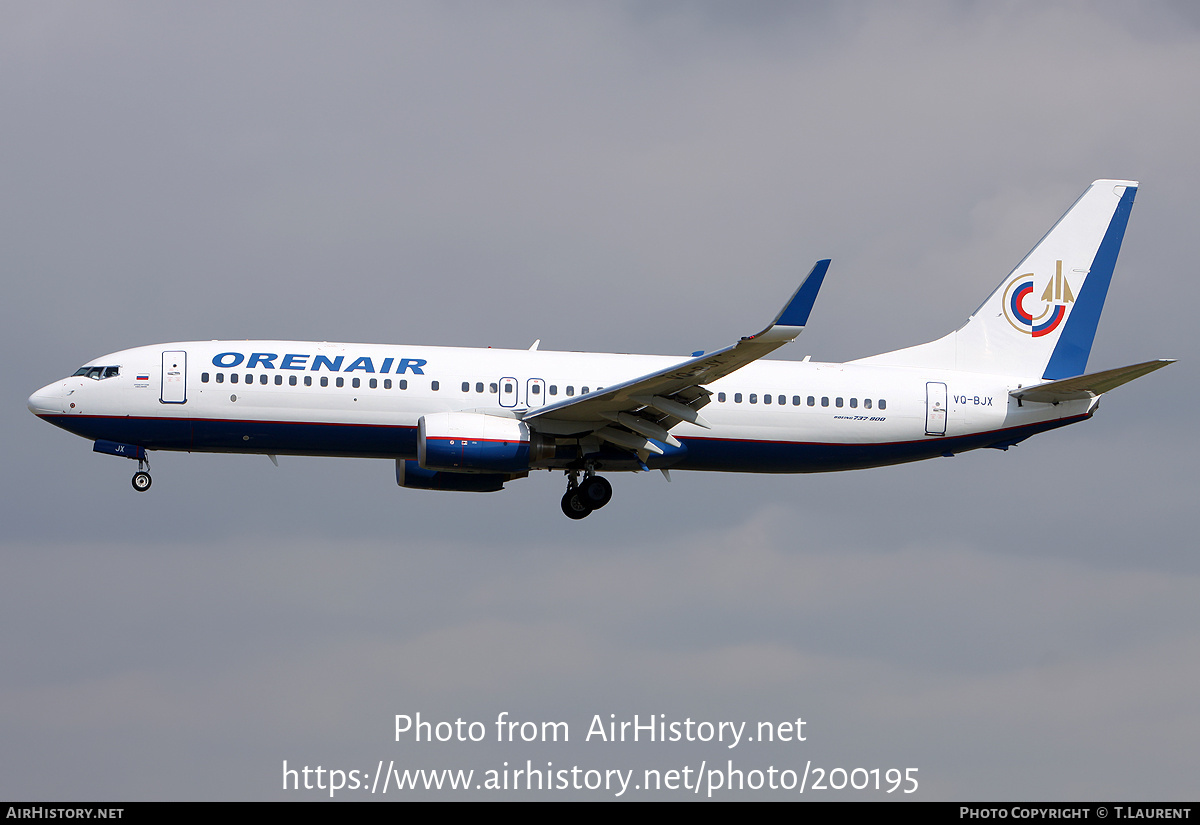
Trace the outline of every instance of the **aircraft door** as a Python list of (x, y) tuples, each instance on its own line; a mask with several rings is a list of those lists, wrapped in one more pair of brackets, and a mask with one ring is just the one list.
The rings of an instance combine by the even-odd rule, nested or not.
[(518, 393), (516, 379), (511, 377), (505, 377), (500, 379), (499, 386), (499, 402), (500, 406), (510, 408), (516, 406)]
[(538, 379), (534, 378), (527, 381), (526, 403), (529, 408), (540, 407), (546, 403), (545, 388), (545, 383), (543, 379)]
[(160, 399), (161, 403), (176, 404), (186, 403), (186, 351), (163, 351), (162, 356), (162, 366)]
[(927, 382), (927, 402), (926, 435), (944, 436), (946, 432), (947, 416), (947, 387), (945, 383), (939, 382)]

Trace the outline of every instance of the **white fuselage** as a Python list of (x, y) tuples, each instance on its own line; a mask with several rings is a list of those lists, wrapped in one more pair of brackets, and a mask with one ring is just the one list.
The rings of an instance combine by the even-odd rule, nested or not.
[[(164, 450), (348, 456), (415, 459), (418, 419), (433, 413), (466, 411), (515, 418), (544, 406), (669, 367), (683, 359), (665, 356), (278, 341), (216, 341), (173, 343), (129, 349), (93, 360), (88, 366), (120, 368), (112, 377), (75, 376), (51, 384), (30, 397), (29, 406), (38, 416), (84, 437)], [(1087, 417), (1095, 400), (1019, 405), (1008, 392), (1037, 378), (906, 367), (764, 360), (752, 363), (706, 387), (713, 395), (702, 411), (710, 430), (682, 421), (670, 431), (687, 448), (657, 459), (650, 467), (751, 472), (813, 472), (892, 464), (987, 446), (1004, 447), (1029, 435)], [(565, 466), (551, 458), (530, 464), (532, 469)]]

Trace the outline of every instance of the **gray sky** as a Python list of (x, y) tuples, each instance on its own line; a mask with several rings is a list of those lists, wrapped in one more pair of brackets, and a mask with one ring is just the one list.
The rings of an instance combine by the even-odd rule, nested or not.
[[(513, 3), (197, 3), (0, 3), (0, 234), (6, 374), (0, 613), (0, 797), (44, 799), (303, 799), (322, 795), (281, 791), (282, 764), (343, 769), (537, 766), (666, 770), (734, 762), (734, 768), (919, 768), (919, 799), (1194, 799), (1200, 714), (1200, 569), (1195, 546), (1197, 365), (1195, 339), (1200, 18), (1189, 4), (839, 4)], [(208, 338), (270, 338), (519, 347), (684, 354), (727, 344), (765, 324), (818, 257), (834, 260), (808, 331), (780, 357), (841, 361), (929, 340), (957, 326), (1094, 178), (1142, 181), (1089, 367), (1096, 370), (1167, 356), (1181, 363), (1111, 394), (1094, 420), (997, 452), (847, 474), (781, 477), (694, 474), (614, 476), (614, 503), (581, 523), (560, 515), (561, 476), (541, 472), (494, 495), (438, 494), (396, 488), (391, 462), (155, 453), (153, 492), (134, 494), (130, 466), (29, 415), (25, 396), (100, 354), (149, 343)], [(720, 722), (806, 720), (805, 743), (585, 743), (594, 714)], [(492, 722), (504, 710), (515, 720), (569, 721), (570, 743), (523, 745), (394, 742), (393, 716)]]

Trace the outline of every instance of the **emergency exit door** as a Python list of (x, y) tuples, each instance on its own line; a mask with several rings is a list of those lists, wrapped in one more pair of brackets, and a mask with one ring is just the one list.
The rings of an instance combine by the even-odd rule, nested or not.
[(505, 377), (500, 379), (499, 386), (499, 406), (504, 407), (511, 408), (516, 406), (518, 399), (518, 387), (516, 379), (512, 377)]

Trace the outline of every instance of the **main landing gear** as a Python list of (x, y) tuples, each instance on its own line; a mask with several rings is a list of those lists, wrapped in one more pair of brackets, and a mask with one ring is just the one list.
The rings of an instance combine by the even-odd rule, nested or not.
[(568, 470), (568, 488), (561, 501), (561, 507), (564, 514), (569, 518), (576, 520), (584, 518), (592, 512), (605, 506), (612, 498), (612, 486), (605, 478), (595, 475), (592, 468), (588, 467), (582, 482), (578, 482), (578, 470)]
[(150, 489), (152, 482), (150, 474), (145, 471), (149, 469), (148, 460), (139, 460), (139, 470), (133, 475), (131, 483), (134, 489), (139, 492), (144, 492)]

